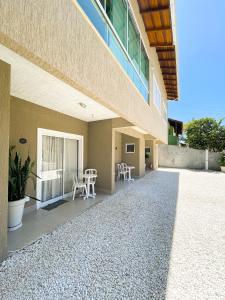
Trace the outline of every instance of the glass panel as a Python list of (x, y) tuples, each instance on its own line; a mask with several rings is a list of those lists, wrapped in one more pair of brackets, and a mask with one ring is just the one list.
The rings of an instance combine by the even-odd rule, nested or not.
[(100, 0), (100, 2), (103, 8), (105, 8), (105, 0)]
[(127, 5), (124, 0), (107, 0), (106, 5), (106, 12), (113, 25), (114, 28), (119, 36), (121, 41), (126, 48), (127, 38)]
[(43, 178), (42, 185), (42, 201), (46, 201), (58, 197), (62, 196), (63, 192), (63, 138), (54, 137), (48, 136), (43, 136), (42, 139), (42, 180)]
[(107, 26), (103, 19), (99, 13), (96, 3), (91, 2), (93, 1), (87, 0), (78, 0), (78, 2), (87, 15), (98, 31), (104, 40), (107, 41)]
[(120, 63), (124, 69), (126, 72), (128, 68), (128, 60), (126, 55), (121, 46), (118, 42), (115, 36), (111, 30), (109, 29), (108, 41), (108, 45), (110, 48), (112, 52)]
[(145, 79), (148, 80), (149, 78), (149, 62), (146, 52), (142, 43), (141, 44), (141, 72)]
[(65, 139), (65, 152), (64, 171), (64, 194), (70, 193), (72, 191), (73, 177), (74, 175), (78, 176), (78, 141), (73, 139)]
[(158, 108), (160, 111), (161, 105), (161, 94), (159, 89), (158, 86), (155, 76), (153, 78), (153, 97), (155, 104)]
[(134, 153), (135, 151), (135, 145), (133, 144), (127, 144), (126, 147), (126, 152), (129, 153)]
[[(129, 75), (131, 79), (147, 102), (149, 97), (148, 86), (148, 79), (146, 79), (145, 75), (140, 72), (141, 55), (140, 46), (140, 36), (135, 26), (130, 11), (129, 18), (129, 26), (128, 40), (129, 38), (128, 46), (129, 50), (128, 51), (130, 58), (129, 60), (128, 56), (123, 49), (110, 28), (104, 16), (96, 4), (94, 0), (78, 0), (78, 2), (86, 13), (89, 18), (107, 44), (110, 48), (112, 52), (119, 62), (123, 68), (125, 72)], [(125, 16), (126, 5), (125, 1), (121, 0), (106, 0), (106, 2), (100, 0), (101, 5), (106, 3), (106, 12), (110, 19), (122, 42), (126, 49), (127, 26), (126, 22), (127, 16)], [(148, 77), (148, 66), (149, 62), (146, 60), (145, 69), (145, 73)], [(130, 61), (131, 59), (136, 68), (136, 70)], [(124, 22), (125, 24), (123, 28)]]
[(128, 52), (132, 61), (137, 68), (137, 70), (139, 70), (140, 60), (140, 37), (134, 24), (134, 21), (129, 11), (128, 28)]

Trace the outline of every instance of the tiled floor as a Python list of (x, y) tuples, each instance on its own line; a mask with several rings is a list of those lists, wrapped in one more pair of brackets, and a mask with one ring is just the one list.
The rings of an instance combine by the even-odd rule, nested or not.
[[(81, 214), (92, 206), (98, 203), (103, 201), (109, 195), (101, 193), (98, 193), (95, 199), (91, 198), (84, 200), (81, 198), (75, 198), (75, 201), (67, 198), (68, 202), (53, 209), (49, 211), (41, 209), (32, 211), (28, 213), (23, 216), (23, 226), (19, 229), (12, 232), (8, 232), (8, 251), (11, 252), (21, 249), (35, 241), (40, 238), (43, 234), (48, 233), (52, 231), (58, 226), (63, 224), (75, 217)], [(116, 182), (116, 192), (126, 188), (130, 185), (132, 185), (132, 182), (125, 182), (121, 180)]]
[(48, 233), (55, 229), (56, 227), (65, 223), (74, 217), (79, 215), (89, 208), (97, 203), (101, 202), (107, 195), (102, 194), (98, 194), (95, 199), (91, 198), (84, 200), (81, 198), (76, 198), (75, 201), (68, 199), (69, 201), (57, 207), (50, 211), (44, 210), (43, 209), (35, 210), (24, 215), (23, 218), (23, 226), (19, 229), (15, 231), (8, 233), (8, 250), (11, 252), (22, 248), (30, 244), (34, 241), (41, 237), (43, 234)]
[[(19, 229), (12, 232), (8, 232), (8, 248), (9, 252), (12, 252), (21, 249), (35, 241), (40, 238), (43, 234), (48, 233), (52, 231), (58, 226), (63, 224), (75, 217), (81, 214), (92, 206), (98, 203), (103, 201), (109, 195), (98, 193), (95, 199), (91, 198), (84, 200), (81, 198), (75, 198), (75, 201), (67, 198), (68, 202), (53, 209), (49, 211), (41, 209), (32, 211), (28, 213), (23, 216), (23, 226)], [(116, 191), (118, 191), (125, 188), (132, 183), (124, 182), (125, 181), (116, 182)]]

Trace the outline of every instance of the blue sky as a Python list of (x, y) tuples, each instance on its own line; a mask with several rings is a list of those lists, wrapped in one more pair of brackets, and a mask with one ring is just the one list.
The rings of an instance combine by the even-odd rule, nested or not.
[(225, 117), (225, 0), (218, 0), (214, 1), (206, 0), (176, 0), (177, 28), (179, 59), (180, 101), (169, 102), (169, 117), (177, 119), (185, 122), (190, 120), (208, 116), (213, 117), (217, 119)]

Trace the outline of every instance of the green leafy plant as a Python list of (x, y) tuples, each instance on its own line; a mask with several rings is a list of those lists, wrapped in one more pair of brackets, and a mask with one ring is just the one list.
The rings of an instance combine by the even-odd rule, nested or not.
[(220, 156), (219, 161), (218, 159), (218, 163), (220, 166), (224, 166), (225, 168), (225, 153), (222, 153)]
[(185, 128), (186, 142), (192, 148), (203, 150), (208, 149), (209, 151), (218, 152), (225, 150), (225, 126), (221, 124), (224, 120), (225, 119), (218, 120), (218, 121), (212, 118), (202, 118), (197, 120), (193, 120), (185, 124)]
[[(14, 155), (13, 152), (14, 148), (15, 150), (15, 146), (10, 146), (9, 153), (9, 169), (8, 190), (8, 201), (16, 201), (22, 199), (26, 196), (27, 196), (25, 193), (28, 180), (28, 179), (32, 178), (34, 181), (34, 177), (39, 177), (35, 174), (34, 174), (32, 170), (33, 170), (35, 163), (34, 161), (31, 161), (29, 154), (23, 163), (21, 156), (16, 151)], [(36, 200), (39, 200), (32, 197), (30, 197)]]

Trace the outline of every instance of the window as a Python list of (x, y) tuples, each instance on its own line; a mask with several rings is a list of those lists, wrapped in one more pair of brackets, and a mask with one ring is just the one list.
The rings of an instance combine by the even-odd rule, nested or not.
[(156, 106), (160, 111), (161, 109), (161, 95), (158, 85), (157, 81), (154, 75), (153, 76), (153, 100)]
[(142, 77), (143, 75), (146, 80), (150, 79), (149, 78), (149, 62), (146, 52), (144, 48), (143, 43), (141, 43), (141, 60), (140, 65)]
[(105, 8), (105, 0), (100, 0), (100, 2), (103, 8)]
[(128, 53), (132, 62), (136, 68), (138, 72), (144, 79), (148, 81), (149, 77), (149, 60), (141, 39), (139, 31), (136, 26), (131, 10), (127, 1), (125, 0), (100, 0), (100, 4), (105, 11), (121, 41), (124, 47)]
[(128, 53), (130, 56), (132, 60), (132, 61), (138, 70), (139, 70), (140, 62), (140, 37), (135, 25), (132, 17), (130, 12), (129, 10), (128, 28)]
[(125, 147), (125, 152), (128, 153), (135, 153), (135, 144), (131, 143), (133, 144), (126, 144)]
[(123, 0), (107, 0), (106, 3), (106, 12), (109, 18), (113, 25), (113, 26), (117, 33), (123, 45), (126, 47), (127, 41), (127, 25), (126, 27), (127, 19), (127, 5), (125, 1)]
[(134, 17), (128, 0), (77, 0), (79, 4), (91, 21), (103, 39), (110, 49), (112, 53), (130, 78), (145, 100), (145, 101), (149, 101), (149, 60), (142, 41), (139, 30)]

